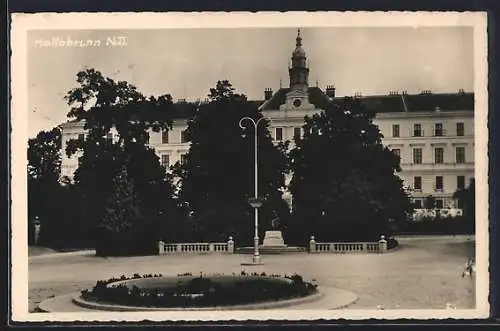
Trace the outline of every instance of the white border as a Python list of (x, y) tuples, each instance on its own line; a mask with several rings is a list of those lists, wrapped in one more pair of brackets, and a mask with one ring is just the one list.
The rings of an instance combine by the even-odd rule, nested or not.
[[(418, 319), (441, 318), (487, 318), (489, 314), (488, 294), (489, 290), (488, 263), (488, 173), (487, 148), (488, 144), (487, 123), (487, 46), (486, 13), (430, 12), (301, 12), (276, 13), (272, 12), (249, 13), (240, 12), (236, 13), (57, 13), (13, 14), (11, 35), (12, 45), (12, 112), (12, 143), (11, 147), (12, 157), (12, 253), (12, 319), (16, 321), (137, 321), (146, 320), (154, 321), (177, 320), (194, 321), (223, 320), (304, 320), (327, 319), (386, 319), (413, 318)], [(28, 300), (27, 205), (27, 159), (26, 155), (27, 139), (27, 30), (104, 29), (143, 29), (218, 28), (311, 27), (441, 27), (469, 26), (474, 28), (474, 51), (475, 135), (476, 223), (477, 280), (476, 293), (476, 309), (464, 310), (303, 310), (282, 310), (214, 312), (128, 312), (122, 315), (115, 313), (50, 313), (38, 314), (28, 313)]]

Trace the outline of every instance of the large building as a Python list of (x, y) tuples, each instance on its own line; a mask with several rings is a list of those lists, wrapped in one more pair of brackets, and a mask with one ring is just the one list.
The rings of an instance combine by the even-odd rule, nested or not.
[[(459, 210), (458, 202), (453, 200), (453, 193), (458, 189), (465, 188), (474, 175), (474, 94), (461, 90), (454, 93), (437, 94), (427, 91), (416, 94), (390, 91), (387, 95), (367, 96), (357, 95), (368, 109), (375, 111), (376, 115), (375, 121), (383, 135), (383, 143), (400, 156), (402, 170), (399, 174), (417, 206), (423, 206), (425, 198), (434, 196), (436, 209), (445, 214)], [(295, 135), (300, 135), (305, 116), (310, 116), (321, 111), (328, 103), (342, 98), (335, 95), (335, 88), (329, 84), (324, 91), (317, 86), (313, 87), (309, 86), (309, 69), (299, 30), (289, 69), (289, 87), (281, 87), (275, 92), (269, 88), (265, 88), (263, 100), (252, 101), (258, 106), (263, 115), (271, 119), (270, 129), (274, 141), (292, 140)], [(184, 130), (187, 126), (187, 121), (196, 107), (196, 103), (178, 102), (175, 106), (175, 117), (172, 130), (161, 132), (150, 132), (150, 144), (155, 150), (162, 164), (167, 168), (181, 160), (189, 150), (189, 143), (185, 138)], [(83, 138), (85, 134), (82, 122), (68, 122), (61, 125), (63, 133), (63, 149), (68, 139)], [(77, 155), (69, 158), (63, 152), (62, 167), (62, 175), (71, 178), (78, 164)], [(290, 200), (290, 196), (285, 192), (285, 199)]]

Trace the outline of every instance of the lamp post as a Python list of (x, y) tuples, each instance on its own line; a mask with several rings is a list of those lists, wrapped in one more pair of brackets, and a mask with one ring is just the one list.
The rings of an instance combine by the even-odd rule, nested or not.
[(253, 207), (255, 211), (254, 234), (254, 245), (253, 264), (260, 264), (259, 244), (258, 223), (258, 209), (263, 205), (262, 199), (259, 199), (258, 194), (258, 155), (257, 150), (258, 142), (257, 137), (258, 137), (257, 133), (258, 125), (266, 117), (262, 117), (256, 121), (249, 117), (243, 117), (239, 122), (239, 126), (243, 129), (245, 129), (245, 125), (243, 123), (247, 121), (254, 125), (254, 197), (249, 200), (249, 204)]

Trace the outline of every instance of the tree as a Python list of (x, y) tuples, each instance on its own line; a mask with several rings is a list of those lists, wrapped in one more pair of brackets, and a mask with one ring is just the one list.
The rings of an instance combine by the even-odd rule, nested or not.
[(389, 220), (400, 221), (404, 220), (411, 209), (411, 205), (407, 194), (397, 173), (400, 169), (399, 158), (383, 145), (381, 140), (382, 136), (377, 126), (373, 124), (374, 113), (367, 110), (358, 98), (345, 98), (343, 101), (329, 104), (324, 111), (311, 117), (305, 117), (304, 136), (295, 138), (295, 146), (290, 153), (290, 164), (293, 175), (290, 185), (290, 190), (293, 196), (293, 223), (291, 227), (292, 236), (298, 243), (307, 240), (306, 236), (314, 234), (321, 240), (336, 240), (340, 241), (359, 240), (377, 240), (381, 234), (390, 234)]
[(475, 222), (475, 180), (472, 178), (467, 188), (457, 190), (453, 195), (453, 199), (458, 200), (459, 205), (463, 207), (464, 212), (464, 216), (468, 221)]
[(133, 182), (129, 177), (125, 165), (116, 175), (113, 181), (114, 192), (107, 201), (105, 212), (102, 219), (98, 225), (98, 230), (100, 241), (97, 250), (97, 255), (114, 255), (128, 252), (135, 239), (141, 236), (133, 231), (142, 226), (141, 221), (142, 217), (140, 211)]
[[(152, 131), (167, 130), (171, 127), (172, 109), (172, 98), (168, 95), (157, 97), (145, 97), (135, 86), (123, 81), (116, 82), (93, 69), (87, 69), (76, 74), (79, 86), (68, 91), (66, 98), (71, 109), (67, 117), (80, 121), (85, 121), (86, 139), (69, 141), (66, 151), (69, 156), (79, 151), (83, 152), (79, 158), (79, 165), (74, 175), (75, 187), (79, 199), (78, 204), (82, 209), (81, 217), (87, 228), (81, 234), (89, 239), (89, 244), (94, 245), (99, 243), (98, 225), (105, 214), (109, 197), (113, 195), (115, 190), (113, 178), (125, 166), (128, 175), (133, 182), (138, 201), (138, 207), (142, 216), (142, 232), (136, 235), (144, 237), (144, 245), (147, 241), (148, 250), (153, 250), (162, 231), (176, 226), (165, 227), (164, 223), (171, 223), (176, 214), (173, 183), (171, 176), (167, 176), (165, 170), (160, 164), (159, 159), (152, 148), (148, 146), (150, 128)], [(116, 130), (116, 136), (110, 140), (108, 136), (112, 129)], [(135, 246), (138, 251), (145, 247)]]
[[(209, 103), (200, 106), (194, 117), (188, 121), (187, 135), (191, 143), (190, 149), (184, 163), (176, 166), (175, 173), (179, 176), (181, 185), (180, 198), (189, 215), (192, 232), (197, 240), (225, 241), (229, 236), (233, 236), (241, 244), (251, 244), (253, 236), (253, 209), (249, 206), (248, 199), (254, 196), (254, 126), (241, 129), (238, 123), (245, 115), (256, 120), (262, 116), (255, 105), (247, 101), (244, 95), (235, 93), (234, 89), (228, 81), (218, 81), (215, 88), (210, 89)], [(284, 174), (286, 163), (286, 158), (283, 152), (284, 146), (274, 147), (268, 129), (268, 123), (260, 122), (258, 130), (259, 178), (259, 195), (267, 200), (260, 210), (260, 228), (263, 232), (271, 226), (272, 213), (275, 209), (283, 220), (287, 218), (286, 213), (288, 209), (281, 197), (281, 190), (284, 186)]]
[(29, 139), (27, 152), (28, 156), (28, 167), (27, 171), (28, 179), (28, 218), (29, 242), (33, 242), (34, 219), (38, 219), (41, 223), (41, 229), (39, 239), (40, 243), (51, 246), (54, 241), (54, 231), (58, 227), (60, 200), (57, 198), (61, 195), (59, 181), (61, 162), (60, 152), (61, 140), (61, 134), (59, 128), (54, 128), (49, 131), (40, 131), (35, 138)]
[(436, 199), (431, 194), (424, 199), (424, 208), (430, 210), (432, 210), (436, 208)]

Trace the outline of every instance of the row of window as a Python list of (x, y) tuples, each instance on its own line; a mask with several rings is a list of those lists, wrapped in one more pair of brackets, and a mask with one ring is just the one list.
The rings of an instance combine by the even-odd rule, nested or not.
[[(274, 130), (274, 141), (284, 141), (284, 127), (275, 127)], [(434, 136), (445, 136), (445, 131), (442, 123), (435, 123)], [(413, 135), (415, 137), (424, 137), (424, 132), (422, 129), (421, 124), (414, 124)], [(464, 136), (464, 123), (456, 123), (456, 136)], [(400, 124), (392, 124), (392, 137), (400, 137)], [(161, 134), (161, 144), (169, 144), (169, 131), (165, 130)], [(180, 140), (181, 143), (186, 143), (189, 141), (188, 139), (186, 130), (182, 130)], [(301, 127), (294, 127), (293, 130), (294, 133), (293, 136), (296, 137), (301, 135), (302, 129)], [(112, 139), (112, 133), (107, 133), (107, 139)], [(84, 134), (79, 134), (77, 139), (84, 139)]]
[[(169, 131), (165, 130), (163, 130), (161, 134), (161, 140), (162, 144), (169, 144)], [(181, 133), (180, 142), (182, 143), (186, 143), (189, 141), (186, 130), (182, 130)]]
[[(418, 199), (413, 199), (413, 202), (416, 209), (420, 209), (423, 208), (424, 204), (424, 199), (420, 199), (416, 198)], [(439, 198), (436, 198), (435, 201), (435, 208), (438, 209), (442, 209), (445, 207), (444, 204), (444, 200)], [(463, 203), (459, 200), (458, 200), (456, 205), (459, 209), (463, 209)]]
[[(282, 127), (278, 127), (274, 128), (274, 140), (277, 141), (283, 141), (284, 139), (284, 128)], [(300, 127), (294, 127), (293, 130), (293, 137), (299, 137), (301, 136), (302, 128)]]
[[(464, 146), (455, 147), (455, 163), (462, 164), (466, 163), (466, 151)], [(444, 148), (440, 147), (436, 147), (434, 150), (434, 164), (444, 164)], [(423, 148), (413, 148), (413, 164), (422, 164), (423, 156)], [(393, 153), (400, 157), (401, 155), (401, 149), (392, 149)]]
[[(162, 154), (161, 157), (161, 164), (164, 168), (168, 169), (170, 166), (170, 155), (168, 154)], [(184, 164), (186, 161), (187, 154), (181, 154), (181, 161), (180, 159), (181, 164)]]
[[(444, 127), (443, 123), (439, 122), (434, 124), (434, 129), (432, 135), (437, 137), (442, 136), (446, 136), (446, 131)], [(413, 124), (413, 128), (412, 137), (422, 137), (426, 135), (420, 123)], [(463, 122), (456, 123), (456, 128), (455, 132), (456, 136), (465, 136), (465, 127)], [(392, 124), (392, 137), (400, 137), (400, 124)]]
[[(444, 190), (444, 177), (442, 176), (435, 176), (434, 183), (434, 190), (439, 192)], [(416, 191), (421, 191), (422, 189), (422, 176), (416, 176), (414, 177), (413, 178), (413, 189)], [(456, 185), (457, 189), (464, 189), (465, 187), (465, 176), (457, 176), (456, 179)]]

